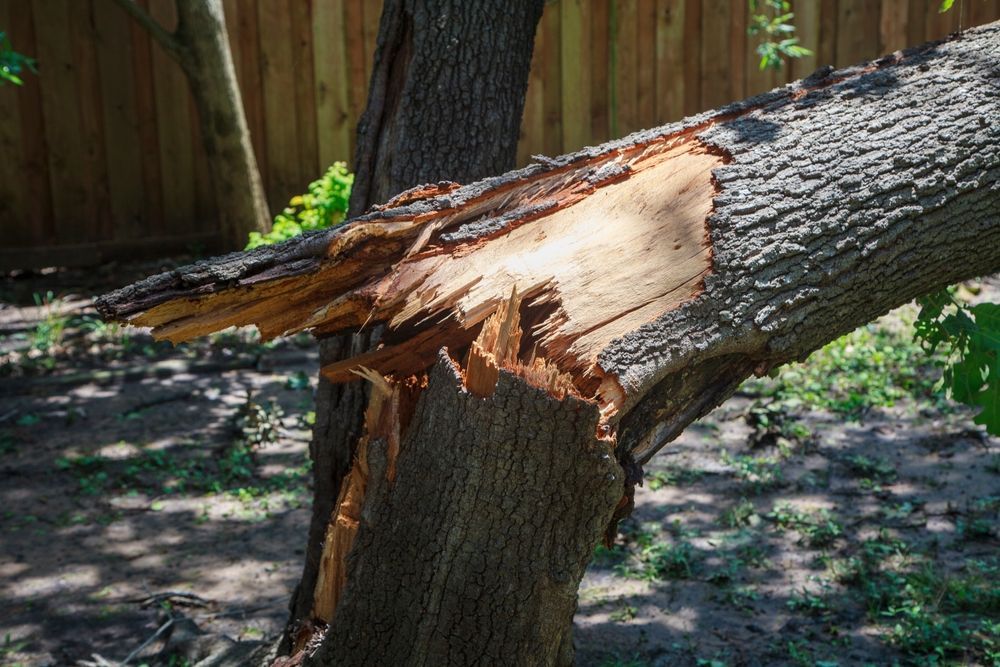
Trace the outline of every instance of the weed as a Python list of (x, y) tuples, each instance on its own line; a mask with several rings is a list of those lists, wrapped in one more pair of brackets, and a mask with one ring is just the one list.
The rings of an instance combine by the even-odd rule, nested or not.
[(741, 455), (733, 456), (723, 449), (719, 455), (722, 463), (733, 468), (736, 476), (741, 480), (743, 487), (754, 496), (781, 486), (784, 482), (784, 478), (780, 460), (776, 457)]
[(801, 537), (800, 541), (812, 548), (825, 548), (831, 546), (843, 533), (843, 528), (825, 508), (809, 512), (804, 511), (787, 504), (779, 504), (766, 516), (781, 529), (790, 529), (798, 532)]
[(54, 296), (53, 292), (49, 291), (44, 295), (37, 293), (33, 295), (35, 304), (43, 310), (42, 317), (30, 335), (30, 347), (42, 353), (47, 353), (62, 342), (66, 326), (69, 320), (68, 316), (61, 314), (62, 301)]
[[(790, 610), (810, 616), (823, 616), (828, 614), (831, 610), (829, 604), (826, 599), (822, 594), (816, 593), (803, 588), (799, 593), (793, 593), (789, 598), (786, 604)], [(829, 589), (829, 583), (824, 581), (823, 588)]]
[(656, 524), (647, 524), (623, 533), (627, 541), (634, 546), (631, 556), (616, 565), (615, 570), (621, 575), (631, 578), (653, 581), (663, 579), (685, 579), (691, 577), (698, 557), (694, 548), (687, 540), (679, 539), (672, 543), (657, 541)]
[(721, 523), (725, 526), (733, 529), (742, 527), (756, 525), (760, 520), (753, 502), (744, 497), (735, 504), (723, 512), (720, 518)]
[(609, 615), (609, 619), (612, 621), (622, 623), (626, 623), (632, 620), (636, 617), (638, 611), (636, 607), (623, 602), (622, 602), (616, 610)]
[(845, 463), (850, 471), (855, 475), (861, 477), (859, 484), (862, 489), (872, 491), (877, 493), (882, 491), (882, 485), (892, 483), (896, 481), (898, 474), (894, 466), (883, 458), (872, 458), (862, 455), (855, 455), (847, 458)]
[(903, 397), (932, 398), (943, 407), (943, 395), (935, 387), (944, 359), (942, 354), (928, 355), (910, 335), (906, 327), (891, 329), (881, 326), (876, 322), (862, 327), (834, 341), (811, 355), (806, 362), (782, 367), (771, 378), (748, 381), (743, 388), (747, 392), (784, 401), (793, 400), (811, 409), (826, 409), (856, 420), (871, 408), (890, 407)]
[(676, 466), (665, 466), (667, 467), (653, 471), (647, 475), (646, 483), (651, 490), (656, 491), (665, 486), (683, 486), (695, 483), (701, 479), (704, 475), (704, 471)]

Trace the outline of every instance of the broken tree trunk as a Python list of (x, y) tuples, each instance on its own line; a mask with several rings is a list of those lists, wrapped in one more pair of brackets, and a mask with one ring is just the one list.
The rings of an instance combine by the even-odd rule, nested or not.
[[(542, 0), (513, 3), (503, 0), (385, 0), (382, 10), (367, 105), (359, 125), (350, 217), (421, 183), (448, 181), (470, 182), (512, 169), (527, 84), (535, 30), (543, 9)], [(320, 375), (316, 397), (316, 419), (310, 451), (313, 464), (314, 500), (302, 576), (290, 603), (290, 618), (279, 652), (288, 653), (291, 636), (313, 611), (313, 598), (334, 502), (344, 490), (340, 484), (350, 469), (362, 427), (367, 383), (337, 384)], [(366, 353), (379, 339), (381, 326), (324, 338), (320, 345), (320, 364), (329, 364)]]
[(818, 72), (806, 80), (732, 106), (460, 188), (438, 185), (414, 189), (340, 228), (246, 254), (232, 255), (152, 277), (98, 300), (105, 316), (155, 328), (153, 333), (176, 342), (237, 324), (256, 324), (265, 338), (307, 328), (321, 336), (385, 324), (381, 347), (323, 369), (332, 381), (355, 381), (357, 370), (407, 394), (385, 418), (370, 418), (364, 457), (368, 485), (356, 515), (344, 519), (352, 533), (327, 555), (346, 573), (324, 635), (300, 638), (313, 664), (361, 663), (374, 654), (392, 662), (406, 648), (413, 663), (459, 664), (496, 655), (496, 644), (521, 631), (525, 648), (511, 662), (566, 661), (568, 633), (549, 630), (548, 622), (569, 623), (562, 596), (577, 585), (587, 551), (600, 536), (596, 525), (627, 507), (636, 467), (691, 422), (726, 398), (744, 378), (797, 358), (920, 294), (1000, 267), (1000, 23), (853, 68)]

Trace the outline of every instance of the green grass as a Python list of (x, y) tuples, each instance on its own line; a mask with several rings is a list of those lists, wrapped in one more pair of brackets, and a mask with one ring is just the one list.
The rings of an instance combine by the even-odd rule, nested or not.
[(783, 366), (769, 378), (749, 380), (744, 386), (744, 390), (795, 408), (802, 406), (811, 409), (828, 410), (851, 419), (857, 419), (870, 409), (891, 407), (902, 398), (913, 397), (934, 401), (940, 408), (944, 405), (943, 396), (937, 387), (944, 359), (939, 355), (928, 355), (914, 339), (909, 323), (894, 330), (872, 322), (830, 343), (812, 354), (806, 362)]

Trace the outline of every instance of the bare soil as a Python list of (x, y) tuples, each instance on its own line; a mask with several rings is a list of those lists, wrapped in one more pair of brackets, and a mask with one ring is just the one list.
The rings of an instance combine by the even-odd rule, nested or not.
[[(92, 295), (160, 268), (149, 264), (104, 270), (8, 276), (0, 286), (0, 665), (71, 665), (98, 657), (153, 664), (167, 637), (192, 621), (201, 630), (243, 640), (265, 640), (280, 631), (301, 564), (310, 496), (307, 450), (317, 357), (315, 344), (306, 336), (262, 346), (250, 332), (228, 333), (177, 348), (155, 343), (144, 333), (102, 329), (90, 320)], [(797, 425), (792, 436), (772, 437), (753, 415), (762, 402), (741, 393), (694, 426), (655, 458), (616, 548), (599, 550), (581, 588), (575, 640), (580, 665), (842, 665), (931, 663), (892, 635), (894, 619), (873, 607), (870, 585), (909, 584), (905, 578), (879, 580), (875, 572), (911, 572), (916, 564), (942, 581), (967, 581), (971, 569), (993, 579), (983, 589), (999, 598), (1000, 442), (972, 424), (969, 412), (909, 399), (854, 419), (804, 406), (784, 416)], [(984, 654), (951, 651), (941, 663), (991, 664)], [(959, 624), (1000, 621), (1000, 601), (985, 616), (960, 616)], [(61, 340), (39, 351), (38, 338), (63, 321)]]

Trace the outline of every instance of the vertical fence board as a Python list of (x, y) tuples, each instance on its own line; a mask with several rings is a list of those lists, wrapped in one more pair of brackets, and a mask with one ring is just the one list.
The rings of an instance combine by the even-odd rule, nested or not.
[(562, 152), (561, 104), (561, 36), (559, 15), (557, 7), (550, 5), (545, 8), (541, 21), (544, 34), (542, 49), (543, 63), (542, 83), (544, 92), (544, 143), (539, 152), (555, 156)]
[(560, 0), (560, 19), (562, 23), (560, 46), (562, 64), (560, 85), (563, 93), (561, 97), (562, 117), (562, 150), (567, 151), (575, 150), (589, 143), (591, 135), (591, 78), (590, 19), (590, 0)]
[[(368, 79), (366, 75), (366, 64), (368, 60), (361, 27), (364, 17), (362, 4), (363, 0), (344, 0), (345, 24), (345, 45), (349, 66), (349, 79), (350, 85), (349, 96), (351, 111), (351, 117), (357, 122), (364, 110), (368, 92)], [(354, 158), (355, 138), (352, 131), (351, 142), (351, 163)]]
[[(269, 192), (270, 184), (266, 136), (267, 129), (264, 110), (259, 20), (255, 7), (251, 3), (241, 2), (237, 14), (238, 36), (240, 58), (237, 67), (245, 113), (255, 153), (265, 192)], [(285, 202), (268, 201), (272, 212), (280, 211)]]
[(36, 51), (40, 74), (45, 79), (41, 89), (42, 108), (45, 118), (46, 142), (54, 217), (61, 222), (73, 219), (74, 225), (60, 224), (59, 238), (46, 238), (47, 243), (70, 242), (85, 238), (90, 230), (92, 207), (92, 194), (86, 190), (88, 181), (84, 174), (87, 162), (80, 130), (82, 122), (79, 111), (76, 73), (70, 28), (69, 3), (65, 0), (36, 0), (31, 6), (35, 25), (39, 28), (36, 33)]
[(881, 0), (879, 26), (879, 53), (884, 54), (893, 52), (906, 46), (907, 38), (907, 25), (909, 21), (909, 2), (899, 2), (892, 0)]
[(792, 5), (797, 36), (800, 44), (811, 51), (812, 55), (793, 60), (791, 64), (792, 75), (794, 79), (804, 78), (817, 69), (820, 64), (819, 60), (821, 25), (820, 4), (815, 0), (796, 0)]
[(683, 59), (684, 39), (684, 16), (685, 4), (684, 0), (658, 0), (656, 11), (656, 105), (657, 123), (664, 123), (680, 119), (684, 114), (684, 88), (685, 76)]
[(144, 159), (140, 134), (136, 89), (131, 85), (135, 77), (133, 47), (129, 29), (131, 20), (119, 6), (98, 0), (93, 6), (104, 132), (104, 143), (107, 159), (107, 184), (110, 200), (110, 209), (114, 224), (114, 239), (135, 239), (143, 237), (147, 231), (146, 211), (144, 206), (145, 188), (142, 163)]
[[(11, 85), (0, 85), (0, 152), (3, 156), (0, 160), (0, 219), (4, 233), (4, 243), (16, 246), (31, 244), (32, 239), (31, 228), (18, 219), (27, 206), (23, 199), (26, 189), (23, 171), (20, 166), (23, 159), (21, 139), (22, 135), (21, 118), (19, 103), (19, 89)], [(12, 0), (0, 0), (0, 30), (10, 31), (10, 17)], [(28, 53), (23, 35), (11, 35), (13, 49)], [(27, 74), (24, 78), (28, 78), (32, 74)]]
[(357, 30), (362, 38), (363, 48), (364, 82), (370, 81), (382, 6), (381, 0), (362, 0), (362, 23), (359, 27), (356, 23), (351, 30)]
[(685, 0), (684, 19), (684, 41), (683, 45), (684, 61), (684, 115), (691, 115), (701, 111), (702, 74), (701, 69), (701, 37), (702, 5), (701, 0)]
[(314, 87), (314, 50), (312, 26), (312, 13), (315, 1), (321, 3), (326, 0), (297, 0), (291, 3), (291, 24), (294, 32), (289, 36), (293, 54), (294, 108), (298, 133), (299, 171), (298, 181), (302, 191), (307, 183), (315, 179), (325, 166), (320, 164), (318, 150), (315, 88)]
[(294, 69), (294, 60), (291, 40), (292, 30), (289, 0), (268, 0), (257, 5), (259, 25), (266, 28), (271, 37), (261, 40), (261, 62), (269, 178), (268, 198), (272, 208), (277, 209), (302, 188), (297, 120), (295, 110), (295, 77), (289, 75)]
[(521, 124), (516, 158), (518, 166), (523, 166), (529, 163), (533, 152), (544, 145), (544, 119), (543, 54), (544, 30), (540, 21), (536, 31), (524, 108)]
[(351, 162), (350, 146), (353, 128), (348, 96), (349, 85), (343, 4), (317, 0), (313, 8), (312, 22), (314, 59), (314, 75), (317, 135), (320, 170), (324, 170), (337, 161)]
[(152, 76), (152, 48), (150, 33), (134, 20), (130, 20), (128, 40), (132, 46), (133, 74), (132, 83), (135, 93), (138, 139), (141, 156), (140, 169), (142, 184), (144, 215), (146, 231), (149, 236), (162, 237), (167, 234), (164, 215), (158, 121), (156, 113), (156, 101), (154, 83)]
[(612, 128), (615, 135), (619, 137), (639, 129), (638, 92), (638, 65), (639, 55), (637, 50), (638, 32), (638, 0), (617, 0), (616, 5), (617, 15), (615, 41), (615, 70), (612, 74), (615, 97), (617, 128)]
[[(194, 219), (196, 213), (194, 179), (194, 162), (192, 138), (193, 128), (190, 108), (188, 84), (185, 75), (173, 58), (154, 42), (152, 46), (152, 56), (156, 113), (158, 121), (158, 138), (159, 142), (165, 225), (171, 232), (189, 234), (197, 229)], [(173, 3), (151, 2), (149, 8), (150, 14), (170, 31), (175, 30), (177, 18)]]
[(591, 15), (590, 47), (591, 51), (590, 137), (589, 143), (594, 144), (604, 142), (611, 138), (610, 127), (610, 107), (609, 78), (610, 56), (609, 48), (610, 42), (610, 6), (606, 1), (592, 4)]
[(638, 0), (637, 10), (636, 43), (637, 68), (636, 75), (636, 129), (656, 126), (656, 102), (655, 98), (656, 86), (656, 0)]

